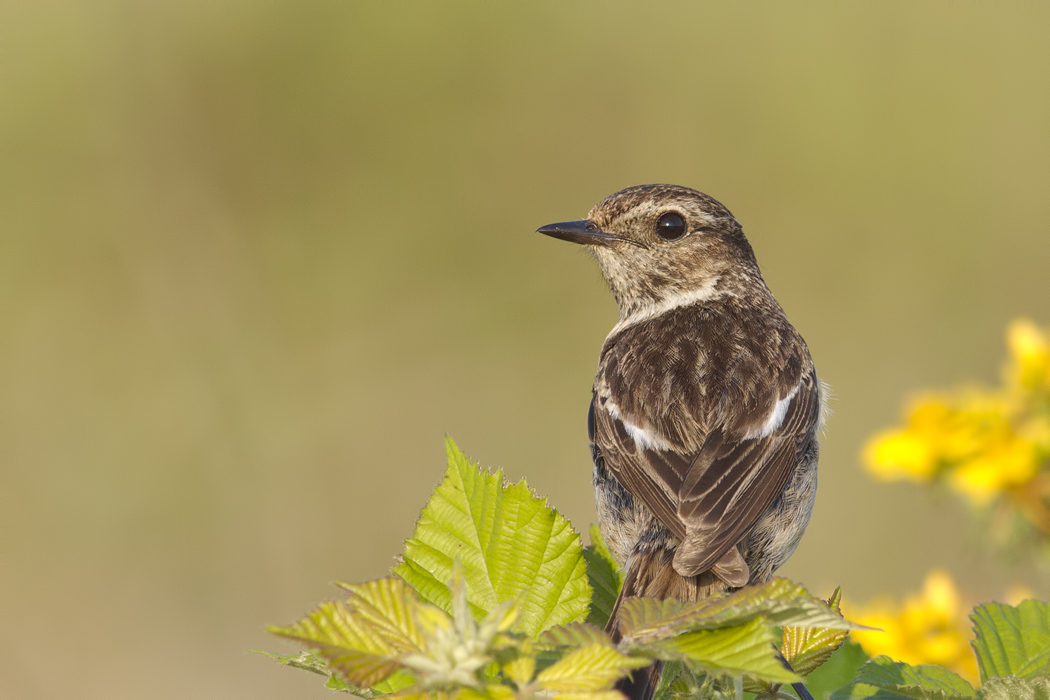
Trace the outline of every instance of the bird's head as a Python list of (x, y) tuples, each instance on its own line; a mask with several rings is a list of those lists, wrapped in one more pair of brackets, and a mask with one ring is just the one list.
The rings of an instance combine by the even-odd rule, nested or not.
[(602, 272), (616, 299), (622, 318), (652, 313), (684, 303), (692, 303), (727, 294), (735, 294), (743, 286), (764, 285), (752, 250), (734, 216), (718, 201), (699, 191), (675, 185), (641, 185), (622, 190), (606, 198), (593, 207), (585, 220), (556, 223), (541, 227), (538, 232), (587, 246), (597, 258)]

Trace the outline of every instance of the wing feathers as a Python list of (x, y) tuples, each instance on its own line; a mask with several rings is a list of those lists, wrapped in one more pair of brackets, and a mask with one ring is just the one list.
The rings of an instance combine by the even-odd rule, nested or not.
[[(618, 481), (651, 510), (654, 516), (682, 541), (674, 555), (674, 570), (686, 577), (710, 570), (729, 585), (738, 586), (747, 581), (747, 567), (736, 546), (781, 493), (815, 429), (820, 406), (820, 385), (809, 362), (805, 372), (799, 361), (787, 365), (789, 377), (780, 376), (781, 388), (770, 396), (765, 412), (753, 411), (746, 422), (725, 421), (710, 428), (697, 442), (700, 448), (692, 452), (677, 450), (640, 416), (625, 415), (612, 396), (594, 396), (588, 423), (593, 430), (592, 437)], [(694, 429), (702, 432), (699, 422)]]

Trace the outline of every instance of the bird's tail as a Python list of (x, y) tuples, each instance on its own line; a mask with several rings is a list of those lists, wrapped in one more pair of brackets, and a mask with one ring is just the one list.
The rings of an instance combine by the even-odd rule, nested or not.
[[(630, 597), (672, 598), (686, 602), (696, 602), (717, 593), (735, 589), (710, 571), (698, 575), (686, 577), (677, 573), (673, 566), (674, 551), (662, 548), (648, 550), (636, 549), (630, 559), (624, 582), (605, 629), (615, 644), (622, 640), (619, 615), (622, 602)], [(637, 670), (617, 683), (616, 688), (630, 700), (652, 700), (662, 672), (662, 663), (657, 661), (647, 667)], [(795, 683), (793, 687), (801, 700), (814, 700), (803, 683)], [(780, 662), (790, 670), (792, 666), (780, 655)]]
[[(638, 549), (631, 555), (623, 586), (606, 626), (606, 631), (616, 644), (621, 640), (619, 612), (624, 600), (633, 597), (649, 597), (659, 599), (673, 598), (687, 602), (693, 602), (706, 598), (713, 593), (727, 590), (727, 585), (710, 572), (688, 577), (679, 575), (673, 568), (674, 551), (662, 548), (650, 550)], [(636, 671), (618, 682), (616, 689), (625, 694), (628, 700), (651, 700), (659, 682), (662, 666), (662, 662), (655, 662), (650, 666)]]

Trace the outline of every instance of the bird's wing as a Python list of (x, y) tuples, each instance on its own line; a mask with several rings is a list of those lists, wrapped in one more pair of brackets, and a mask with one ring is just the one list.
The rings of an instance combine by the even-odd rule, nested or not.
[(677, 514), (685, 526), (686, 535), (676, 552), (674, 564), (677, 571), (689, 575), (708, 570), (750, 530), (781, 493), (811, 439), (820, 414), (820, 383), (811, 369), (801, 376), (796, 386), (778, 399), (767, 419), (759, 428), (743, 432), (730, 426), (720, 426), (711, 431), (693, 463), (679, 490)]
[(615, 405), (593, 397), (590, 408), (589, 419), (590, 440), (598, 449), (615, 478), (635, 499), (639, 499), (661, 523), (679, 538), (684, 538), (686, 531), (685, 523), (677, 516), (678, 491), (691, 465), (692, 456), (673, 450), (656, 450), (635, 425), (621, 415)]
[(675, 569), (683, 575), (692, 575), (711, 569), (748, 531), (782, 491), (812, 433), (820, 412), (820, 386), (810, 364), (807, 371), (793, 376), (770, 395), (769, 405), (762, 421), (752, 425), (721, 422), (712, 426), (694, 451), (678, 450), (652, 431), (638, 427), (646, 424), (642, 418), (624, 414), (613, 398), (592, 400), (590, 421), (591, 439), (622, 486), (648, 507), (655, 517), (682, 541), (675, 556)]

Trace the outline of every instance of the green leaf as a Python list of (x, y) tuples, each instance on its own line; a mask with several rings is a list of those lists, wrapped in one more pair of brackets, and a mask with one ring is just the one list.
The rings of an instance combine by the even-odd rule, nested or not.
[(823, 665), (846, 640), (848, 632), (844, 630), (805, 628), (790, 626), (784, 628), (781, 651), (787, 661), (798, 674), (807, 676)]
[(776, 578), (766, 583), (744, 588), (728, 596), (702, 601), (680, 612), (684, 625), (700, 624), (705, 628), (734, 624), (761, 616), (775, 626), (790, 625), (834, 629), (861, 629), (865, 626), (846, 621), (838, 612), (830, 608), (826, 602), (809, 594), (804, 587), (787, 579)]
[(533, 678), (536, 668), (536, 657), (530, 654), (523, 654), (502, 665), (502, 670), (505, 676), (517, 684), (519, 688), (530, 682)]
[(353, 613), (392, 649), (397, 652), (417, 652), (423, 649), (426, 643), (418, 622), (419, 602), (415, 592), (400, 579), (393, 577), (386, 577), (361, 584), (336, 583), (350, 593), (349, 603)]
[[(397, 700), (453, 700), (463, 697), (471, 689), (462, 689), (456, 692), (451, 692), (443, 690), (412, 690), (400, 693), (396, 696)], [(481, 694), (480, 697), (490, 700), (510, 700), (510, 696), (499, 696), (493, 695)], [(479, 697), (478, 694), (473, 697)]]
[[(471, 688), (464, 688), (458, 691), (454, 696), (454, 700), (512, 700), (516, 695), (513, 688), (505, 685), (489, 685), (482, 688), (475, 689)], [(423, 695), (419, 700), (442, 700), (441, 698), (434, 695)], [(397, 700), (405, 700), (403, 697)]]
[(828, 696), (829, 700), (911, 700), (913, 696), (907, 695), (865, 684), (859, 683), (855, 683), (835, 691)]
[(611, 689), (614, 683), (632, 670), (650, 665), (652, 660), (628, 656), (605, 644), (592, 644), (575, 650), (539, 673), (535, 680), (542, 689), (559, 694), (591, 693)]
[(252, 650), (255, 652), (265, 656), (273, 660), (282, 665), (305, 670), (321, 675), (329, 676), (331, 671), (327, 663), (312, 650), (306, 650), (293, 655), (281, 655), (259, 650)]
[(323, 603), (301, 620), (288, 627), (270, 627), (272, 633), (300, 641), (314, 648), (330, 667), (355, 686), (369, 688), (385, 680), (399, 669), (398, 657), (422, 651), (426, 643), (418, 622), (422, 619), (442, 614), (439, 610), (421, 603), (412, 589), (399, 579), (388, 577), (359, 585), (345, 585), (350, 594), (346, 601), (334, 601)]
[[(331, 674), (325, 684), (325, 688), (338, 692), (345, 692), (353, 694), (366, 700), (372, 700), (381, 696), (385, 693), (375, 691), (371, 689), (362, 689), (347, 682), (335, 674)], [(394, 679), (394, 676), (389, 677)]]
[(325, 685), (328, 689), (339, 692), (346, 692), (367, 700), (374, 700), (383, 696), (401, 691), (414, 685), (416, 681), (410, 673), (402, 669), (370, 688), (364, 688), (351, 684), (336, 674), (330, 675)]
[[(848, 630), (807, 627), (785, 626), (782, 633), (781, 653), (797, 674), (807, 676), (822, 665), (845, 641), (848, 634)], [(841, 617), (839, 606), (841, 591), (838, 587), (826, 605)]]
[(682, 662), (674, 661), (665, 661), (657, 686), (654, 691), (653, 700), (672, 700), (688, 698), (692, 700), (700, 696), (699, 689), (696, 678), (686, 665)]
[(698, 684), (696, 688), (696, 692), (690, 696), (686, 696), (690, 700), (697, 698), (701, 698), (704, 700), (739, 700), (739, 695), (737, 692), (736, 682), (719, 677), (714, 677), (704, 674), (699, 674), (697, 680)]
[(614, 690), (604, 690), (604, 691), (573, 693), (557, 693), (552, 696), (552, 700), (624, 700), (624, 695), (618, 691)]
[(669, 637), (682, 632), (678, 615), (687, 604), (674, 599), (659, 600), (651, 598), (630, 597), (622, 602), (618, 619), (620, 632), (626, 641), (641, 641)]
[(592, 544), (583, 550), (588, 579), (593, 591), (588, 614), (587, 622), (603, 628), (608, 620), (623, 584), (624, 574), (612, 556), (605, 543), (597, 526), (592, 524), (589, 531)]
[[(402, 668), (383, 681), (374, 685), (371, 689), (363, 689), (367, 693), (371, 693), (371, 695), (362, 695), (361, 689), (357, 689), (347, 686), (346, 691), (359, 696), (368, 698), (398, 692), (410, 687), (415, 684), (415, 679), (412, 674), (403, 669)], [(331, 687), (332, 681), (341, 681), (337, 676), (331, 676), (328, 688)]]
[(421, 515), (413, 537), (407, 540), (402, 562), (393, 571), (416, 590), (423, 599), (451, 612), (451, 597), (448, 586), (454, 557), (462, 558), (468, 599), (478, 619), (505, 602), (521, 599), (518, 630), (533, 636), (552, 626), (585, 619), (591, 595), (580, 539), (567, 520), (532, 493), (524, 481), (509, 485), (504, 484), (502, 472), (489, 473), (469, 461), (450, 438), (445, 439), (449, 468)]
[(716, 676), (730, 676), (738, 678), (748, 675), (775, 683), (788, 683), (797, 682), (802, 679), (782, 666), (773, 643), (773, 634), (764, 621), (757, 618), (744, 624), (711, 630), (699, 630), (675, 636), (650, 640), (644, 643), (628, 643), (626, 647), (637, 654), (653, 656), (662, 660), (685, 662), (693, 669)]
[(684, 604), (673, 601), (649, 601), (631, 598), (621, 604), (621, 631), (634, 642), (663, 638), (688, 631), (702, 629), (714, 629), (743, 624), (761, 618), (771, 625), (792, 625), (809, 628), (853, 629), (863, 627), (846, 621), (823, 601), (813, 597), (800, 585), (785, 579), (774, 579), (767, 583), (744, 588), (732, 594), (713, 597), (696, 603)]
[(354, 615), (351, 608), (343, 601), (331, 601), (322, 604), (300, 621), (288, 627), (270, 627), (269, 632), (303, 642), (316, 649), (332, 668), (340, 672), (355, 686), (369, 687), (387, 678), (398, 669), (398, 663), (392, 658), (393, 650), (359, 619)]
[(833, 653), (829, 659), (814, 672), (806, 676), (805, 681), (807, 687), (815, 698), (822, 698), (832, 691), (840, 688), (853, 681), (859, 669), (869, 658), (860, 645), (848, 640), (843, 646)]
[(550, 628), (539, 637), (539, 644), (550, 647), (580, 647), (595, 644), (602, 644), (612, 646), (611, 638), (600, 628), (588, 623), (573, 623), (568, 625)]
[(970, 616), (976, 637), (972, 643), (977, 659), (982, 683), (993, 677), (1016, 676), (1022, 678), (1033, 678), (1046, 675), (1050, 657), (1050, 604), (1033, 600), (1026, 600), (1015, 607), (998, 603), (989, 603), (976, 606)]
[(765, 584), (746, 588), (733, 594), (691, 604), (684, 604), (678, 601), (632, 598), (622, 602), (619, 615), (623, 644), (628, 648), (663, 659), (686, 661), (702, 671), (737, 676), (749, 675), (758, 680), (773, 683), (797, 682), (801, 676), (784, 669), (771, 643), (772, 635), (768, 628), (774, 624), (793, 623), (798, 626), (840, 629), (854, 627), (823, 601), (813, 598), (800, 586), (781, 578)]
[(1011, 677), (991, 678), (982, 686), (979, 696), (982, 700), (1050, 700), (1050, 679), (1044, 678), (1023, 679)]
[(370, 688), (365, 688), (349, 683), (334, 673), (328, 663), (313, 650), (306, 650), (294, 655), (279, 655), (264, 651), (254, 650), (276, 661), (282, 665), (301, 669), (329, 677), (325, 686), (331, 690), (350, 693), (367, 700), (372, 700), (386, 694), (397, 692), (414, 684), (414, 678), (408, 673), (402, 670), (396, 672), (385, 680)]
[(672, 692), (671, 688), (677, 683), (681, 682), (678, 687), (681, 688), (685, 682), (681, 677), (686, 668), (682, 662), (670, 661), (672, 662), (665, 662), (653, 693), (653, 700), (664, 700), (671, 696)]
[(839, 690), (831, 696), (835, 699), (853, 697), (897, 697), (901, 696), (918, 700), (963, 700), (977, 697), (975, 690), (965, 679), (951, 671), (937, 666), (929, 665), (912, 666), (901, 662), (896, 662), (885, 656), (878, 656), (865, 664), (860, 668), (854, 683), (892, 693), (888, 695), (870, 695), (866, 689), (860, 688), (854, 689), (853, 694), (844, 694)]
[(412, 671), (417, 679), (419, 689), (424, 690), (464, 687), (478, 688), (495, 680), (498, 673), (498, 656), (504, 658), (507, 652), (513, 652), (514, 642), (505, 633), (517, 618), (516, 606), (513, 602), (500, 605), (479, 622), (474, 619), (466, 598), (465, 582), (458, 559), (453, 562), (453, 575), (450, 588), (452, 596), (452, 617), (433, 605), (420, 605), (419, 619), (427, 628), (426, 647), (418, 652), (399, 657), (400, 663)]

